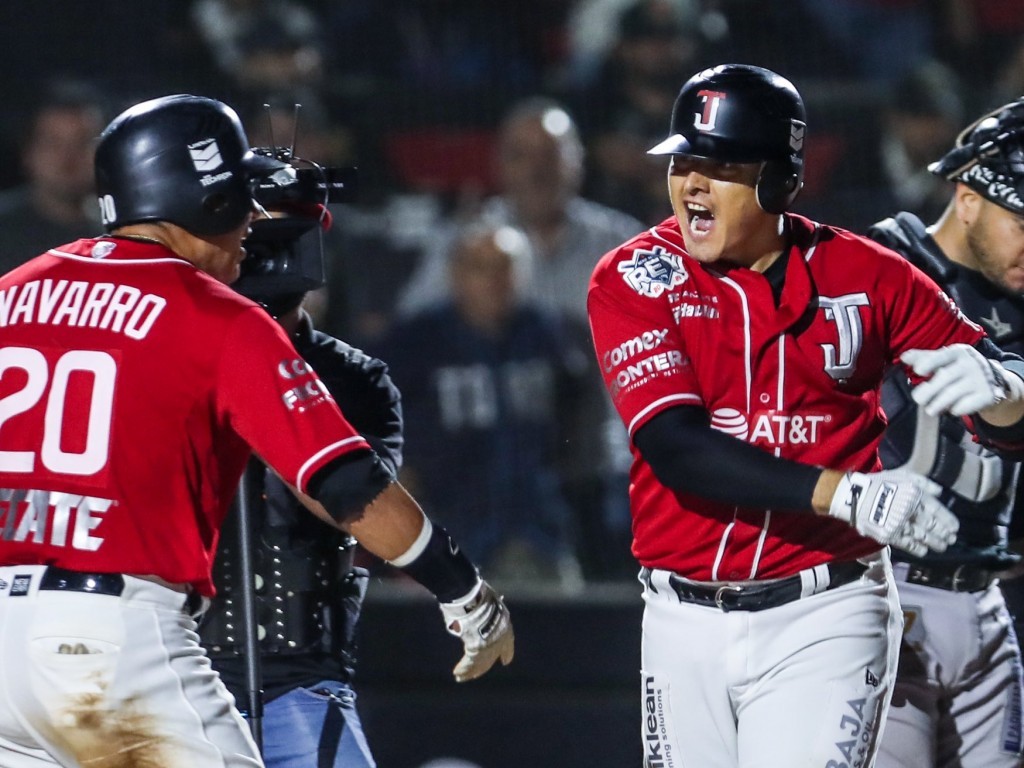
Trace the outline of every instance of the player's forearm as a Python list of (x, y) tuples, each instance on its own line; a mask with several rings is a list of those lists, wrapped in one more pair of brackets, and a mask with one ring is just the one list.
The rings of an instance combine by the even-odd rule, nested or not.
[(1024, 417), (1024, 401), (1015, 401), (1007, 400), (977, 412), (978, 416), (989, 425), (996, 427), (1009, 427), (1018, 424)]
[(400, 483), (394, 482), (378, 495), (365, 509), (362, 514), (342, 526), (352, 534), (366, 550), (384, 560), (393, 560), (409, 550), (423, 529), (426, 518), (421, 508)]
[(391, 560), (408, 551), (423, 529), (425, 517), (419, 505), (398, 482), (392, 482), (354, 518), (339, 522), (323, 504), (309, 496), (291, 488), (304, 506), (325, 522), (354, 536), (366, 550), (385, 560)]
[(834, 497), (840, 482), (845, 473), (841, 471), (832, 469), (825, 469), (821, 473), (813, 491), (812, 500), (812, 507), (815, 513), (821, 515), (828, 515)]

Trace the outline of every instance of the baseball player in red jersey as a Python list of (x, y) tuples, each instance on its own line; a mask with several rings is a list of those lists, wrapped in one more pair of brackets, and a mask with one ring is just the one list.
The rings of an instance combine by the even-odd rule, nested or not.
[(330, 394), (266, 311), (224, 285), (237, 278), (254, 206), (253, 183), (295, 184), (294, 168), (251, 152), (236, 113), (219, 101), (183, 95), (142, 102), (119, 116), (104, 130), (96, 151), (97, 189), (108, 235), (57, 247), (0, 278), (0, 656), (0, 762), (13, 768), (130, 764), (183, 768), (262, 765), (255, 743), (197, 642), (193, 617), (213, 591), (210, 570), (219, 529), (251, 450), (287, 481), (317, 516), (350, 532), (370, 551), (402, 568), (438, 596), (449, 631), (461, 637), (466, 652), (454, 671), (458, 680), (474, 677), (512, 656), (512, 632), (505, 606), (440, 527), (435, 527), (338, 410)]
[(612, 398), (630, 433), (634, 458), (630, 486), (634, 541), (645, 597), (642, 650), (642, 734), (646, 767), (714, 767), (871, 766), (891, 693), (902, 623), (886, 544), (920, 553), (943, 550), (956, 539), (957, 521), (937, 500), (938, 486), (908, 471), (880, 471), (877, 447), (884, 426), (878, 391), (886, 367), (900, 362), (918, 384), (913, 396), (925, 409), (972, 416), (973, 429), (986, 440), (1019, 441), (1024, 432), (1024, 360), (1000, 353), (930, 279), (895, 254), (861, 237), (786, 212), (802, 185), (805, 114), (801, 98), (789, 81), (758, 66), (724, 65), (698, 73), (682, 87), (673, 111), (670, 137), (650, 151), (671, 156), (668, 186), (675, 216), (603, 256), (592, 276), (588, 305), (596, 351)]

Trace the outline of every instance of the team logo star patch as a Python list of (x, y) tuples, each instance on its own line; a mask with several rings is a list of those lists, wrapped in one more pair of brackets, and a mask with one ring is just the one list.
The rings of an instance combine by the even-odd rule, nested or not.
[(990, 328), (993, 336), (998, 338), (1010, 333), (1013, 329), (1010, 323), (1004, 322), (999, 315), (997, 309), (993, 306), (991, 312), (991, 316), (987, 317), (980, 317), (981, 321)]
[(631, 288), (641, 295), (653, 298), (657, 298), (665, 291), (682, 284), (688, 279), (688, 274), (683, 265), (681, 255), (668, 253), (662, 246), (655, 246), (652, 250), (638, 249), (634, 250), (631, 258), (621, 261), (617, 266), (625, 281)]

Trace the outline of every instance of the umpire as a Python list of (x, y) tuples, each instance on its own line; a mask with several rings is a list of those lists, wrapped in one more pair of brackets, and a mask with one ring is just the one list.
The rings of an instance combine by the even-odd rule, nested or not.
[[(253, 498), (253, 561), (257, 584), (256, 605), (260, 629), (259, 653), (264, 695), (262, 755), (269, 768), (297, 766), (372, 768), (375, 764), (360, 723), (352, 683), (355, 664), (355, 629), (370, 573), (353, 565), (356, 540), (308, 515), (280, 479), (257, 460), (247, 470)], [(323, 206), (293, 206), (286, 214), (254, 222), (246, 244), (248, 255), (233, 289), (263, 305), (288, 334), (300, 355), (313, 366), (351, 424), (363, 435), (394, 474), (402, 464), (403, 424), (400, 397), (384, 363), (314, 328), (310, 316), (301, 306), (306, 293), (324, 285), (323, 253), (317, 228), (328, 229), (331, 217)], [(200, 635), (217, 671), (238, 702), (246, 701), (245, 644), (240, 632), (242, 560), (237, 549), (237, 516), (228, 517), (213, 571), (219, 594), (201, 622)]]

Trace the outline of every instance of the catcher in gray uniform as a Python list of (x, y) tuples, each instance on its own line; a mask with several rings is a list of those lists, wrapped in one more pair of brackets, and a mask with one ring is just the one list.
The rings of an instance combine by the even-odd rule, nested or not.
[[(1008, 530), (1019, 489), (1019, 464), (995, 455), (973, 441), (959, 418), (931, 416), (911, 400), (909, 384), (898, 371), (891, 371), (883, 388), (883, 406), (890, 420), (880, 451), (887, 469), (903, 466), (928, 476), (945, 488), (941, 501), (960, 518), (958, 541), (944, 552), (917, 558), (893, 549), (894, 571), (906, 620), (893, 698), (876, 765), (880, 768), (1010, 768), (1020, 765), (1022, 750), (1021, 655), (998, 575), (1014, 568), (1021, 557), (1009, 549)], [(971, 319), (983, 325), (993, 341), (1006, 351), (1024, 353), (1024, 99), (1005, 105), (980, 118), (961, 133), (954, 148), (928, 169), (956, 184), (953, 196), (939, 220), (927, 227), (914, 215), (903, 212), (874, 225), (868, 235), (895, 250), (929, 274)]]

